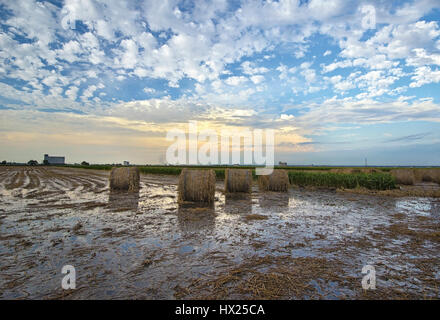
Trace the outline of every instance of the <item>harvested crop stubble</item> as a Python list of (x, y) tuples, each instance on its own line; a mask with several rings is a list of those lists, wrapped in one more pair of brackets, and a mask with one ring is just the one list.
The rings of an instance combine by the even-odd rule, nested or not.
[(213, 203), (215, 198), (215, 185), (216, 177), (214, 171), (210, 169), (206, 170), (202, 169), (188, 169), (184, 168), (179, 176), (178, 193), (178, 201), (181, 205), (186, 202), (190, 202)]
[(320, 292), (310, 281), (320, 278), (327, 282), (333, 281), (338, 283), (343, 282), (340, 275), (344, 274), (339, 263), (321, 258), (304, 257), (298, 258), (293, 258), (289, 256), (267, 256), (263, 257), (249, 257), (242, 264), (233, 266), (219, 273), (196, 279), (184, 290), (179, 290), (174, 296), (179, 299), (283, 299), (326, 298), (324, 290)]
[(110, 175), (110, 190), (124, 190), (132, 192), (138, 192), (140, 185), (140, 176), (138, 168), (130, 167), (121, 167), (117, 168), (112, 168)]
[(289, 185), (289, 180), (288, 171), (280, 169), (276, 169), (269, 175), (262, 175), (258, 177), (259, 187), (261, 191), (274, 191), (287, 192)]
[(252, 171), (249, 169), (225, 169), (225, 193), (241, 192), (248, 193), (251, 191), (252, 181)]

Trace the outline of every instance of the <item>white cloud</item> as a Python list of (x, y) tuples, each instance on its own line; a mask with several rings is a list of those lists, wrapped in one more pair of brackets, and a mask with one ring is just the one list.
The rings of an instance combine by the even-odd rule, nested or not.
[(270, 70), (264, 67), (256, 67), (254, 66), (255, 64), (248, 61), (246, 61), (241, 64), (241, 65), (244, 74), (251, 75), (259, 74), (268, 72)]
[(114, 31), (111, 26), (111, 24), (104, 20), (100, 19), (99, 18), (96, 22), (96, 32), (98, 36), (102, 37), (107, 40), (111, 40), (114, 39)]
[(309, 69), (312, 64), (312, 62), (303, 62), (300, 66), (301, 69)]
[(310, 83), (314, 82), (316, 78), (316, 74), (315, 70), (311, 69), (306, 69), (302, 71), (301, 70), (301, 75), (303, 75), (306, 80), (306, 82), (310, 84)]
[(82, 100), (86, 100), (92, 97), (94, 93), (98, 88), (96, 85), (92, 85), (83, 91), (81, 98)]
[[(9, 55), (24, 57), (13, 62), (19, 70), (2, 66), (3, 72), (11, 72), (15, 78), (31, 82), (34, 88), (40, 87), (43, 60), (55, 66), (57, 58), (66, 60), (70, 64), (77, 62), (94, 69), (97, 75), (106, 72), (110, 73), (122, 68), (134, 71), (129, 76), (160, 78), (169, 82), (170, 86), (176, 87), (180, 80), (186, 77), (201, 83), (207, 80), (214, 81), (222, 74), (228, 74), (227, 65), (259, 53), (264, 53), (263, 59), (275, 56), (271, 52), (276, 46), (289, 45), (297, 58), (302, 58), (309, 47), (306, 39), (316, 32), (332, 35), (342, 48), (341, 57), (349, 58), (323, 67), (323, 73), (346, 67), (355, 66), (374, 69), (385, 69), (396, 67), (395, 59), (406, 58), (408, 65), (438, 64), (439, 56), (434, 50), (440, 33), (437, 22), (416, 21), (434, 6), (436, 2), (425, 0), (419, 5), (411, 4), (398, 5), (393, 14), (387, 6), (377, 5), (378, 23), (392, 23), (378, 30), (374, 36), (365, 42), (359, 40), (364, 32), (355, 26), (359, 24), (357, 6), (342, 0), (324, 1), (313, 0), (303, 4), (295, 1), (265, 2), (244, 2), (237, 8), (230, 7), (225, 1), (206, 2), (182, 12), (175, 1), (160, 3), (144, 0), (141, 11), (136, 4), (129, 2), (107, 2), (87, 0), (66, 0), (61, 10), (49, 3), (31, 2), (12, 2), (5, 5), (15, 15), (4, 22), (16, 33), (37, 40), (28, 47), (2, 35), (5, 47), (11, 48)], [(251, 76), (269, 72), (269, 69), (245, 59), (242, 65), (243, 74)], [(80, 21), (88, 27), (89, 31), (81, 34), (70, 28), (75, 26), (75, 21)], [(288, 79), (292, 66), (283, 71), (280, 65), (280, 79)], [(54, 49), (48, 45), (57, 38), (62, 48)], [(304, 75), (310, 81), (314, 80), (313, 71), (307, 71)], [(156, 38), (145, 29), (147, 25), (152, 30), (161, 34)], [(72, 72), (71, 82), (81, 77), (80, 72)], [(73, 69), (73, 65), (59, 64), (60, 69)], [(331, 51), (327, 49), (323, 56), (329, 55)], [(115, 78), (121, 80), (123, 75), (119, 74)]]
[(343, 68), (352, 67), (353, 64), (351, 60), (342, 60), (344, 61), (340, 61), (332, 63), (328, 65), (324, 65), (323, 68), (323, 73), (326, 73), (331, 72), (339, 68)]
[(72, 100), (76, 100), (77, 96), (77, 95), (79, 88), (75, 86), (71, 86), (70, 88), (65, 91), (65, 95)]
[(146, 87), (142, 90), (146, 93), (150, 93), (148, 94), (156, 93), (156, 90), (153, 88)]
[(80, 44), (76, 41), (72, 40), (68, 42), (63, 44), (63, 48), (62, 49), (57, 51), (59, 59), (60, 58), (66, 60), (70, 63), (71, 63), (80, 59), (77, 55), (81, 53), (82, 51)]
[[(310, 111), (296, 118), (296, 124), (300, 127), (319, 130), (329, 123), (336, 124), (350, 123), (353, 124), (367, 124), (378, 123), (395, 122), (418, 121), (422, 120), (427, 121), (435, 121), (440, 122), (440, 106), (431, 100), (423, 100), (421, 99), (410, 102), (400, 100), (388, 102), (377, 101), (367, 98), (358, 100), (351, 97), (340, 99), (335, 97), (325, 101), (321, 104), (313, 103), (307, 103)], [(298, 105), (293, 108), (298, 108)]]
[(294, 115), (282, 114), (280, 116), (280, 120), (293, 120), (295, 118)]
[(259, 84), (264, 81), (265, 77), (264, 79), (264, 76), (260, 75), (254, 75), (256, 76), (251, 76), (250, 78), (253, 83), (255, 84)]
[(420, 67), (415, 70), (415, 74), (410, 78), (415, 81), (409, 84), (410, 88), (415, 88), (420, 87), (426, 84), (432, 83), (436, 83), (440, 82), (440, 70), (436, 69), (437, 70), (433, 70), (429, 67), (423, 66), (425, 67)]
[(248, 81), (248, 79), (246, 77), (242, 76), (233, 76), (228, 78), (224, 81), (224, 82), (229, 85), (234, 86), (242, 85), (244, 83)]
[(289, 74), (292, 74), (297, 72), (297, 68), (295, 67), (289, 68), (285, 65), (281, 63), (276, 69), (280, 74), (279, 77), (281, 80), (285, 80), (289, 78)]
[(352, 80), (343, 80), (343, 77), (340, 75), (336, 75), (338, 76), (334, 76), (328, 79), (334, 86), (335, 89), (339, 91), (343, 92), (347, 91), (356, 87), (356, 86)]
[(147, 70), (143, 68), (139, 68), (139, 67), (135, 69), (133, 73), (140, 78), (143, 78), (148, 76), (149, 74), (148, 70)]
[(138, 55), (138, 48), (137, 44), (134, 40), (130, 39), (126, 39), (121, 41), (121, 46), (124, 50), (120, 58), (120, 63), (123, 68), (128, 69), (133, 69), (137, 63)]
[(412, 50), (413, 55), (412, 55), (406, 59), (408, 65), (410, 66), (414, 66), (435, 65), (440, 65), (440, 54), (436, 53), (428, 54), (424, 48), (416, 48)]

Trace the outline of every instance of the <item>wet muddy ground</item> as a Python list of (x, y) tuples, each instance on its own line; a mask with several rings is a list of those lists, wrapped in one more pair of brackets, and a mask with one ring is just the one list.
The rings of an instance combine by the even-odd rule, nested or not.
[[(224, 198), (222, 181), (217, 182), (215, 208), (179, 208), (177, 204), (177, 177), (142, 175), (140, 194), (110, 193), (108, 187), (108, 172), (54, 167), (0, 167), (0, 298), (5, 299), (229, 299), (436, 299), (440, 298), (440, 198), (395, 197), (346, 193), (327, 190), (310, 190), (291, 188), (287, 194), (273, 193), (259, 193), (256, 185), (250, 197), (242, 199)], [(362, 268), (366, 265), (374, 266), (376, 273), (376, 290), (362, 290)], [(73, 265), (76, 271), (76, 290), (62, 290), (63, 265)]]

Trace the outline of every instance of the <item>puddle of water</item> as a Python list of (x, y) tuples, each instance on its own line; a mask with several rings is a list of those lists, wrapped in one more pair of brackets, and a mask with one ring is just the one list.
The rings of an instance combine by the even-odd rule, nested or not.
[(400, 199), (396, 201), (396, 211), (401, 212), (408, 214), (412, 214), (428, 216), (433, 214), (435, 207), (433, 207), (432, 202), (429, 198), (418, 198), (414, 199)]

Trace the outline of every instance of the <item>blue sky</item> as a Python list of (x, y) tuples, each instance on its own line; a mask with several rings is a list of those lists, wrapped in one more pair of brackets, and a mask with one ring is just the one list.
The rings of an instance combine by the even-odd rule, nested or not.
[(362, 165), (366, 157), (370, 165), (440, 165), (440, 25), (440, 3), (435, 0), (407, 1), (300, 0), (280, 1), (91, 1), (0, 1), (0, 151), (3, 158), (10, 161), (41, 160), (44, 153), (65, 155), (68, 162), (111, 162), (162, 163), (168, 143), (164, 139), (168, 130), (186, 126), (188, 121), (197, 119), (203, 126), (218, 130), (225, 128), (271, 128), (276, 130), (276, 159), (293, 164), (325, 164)]

